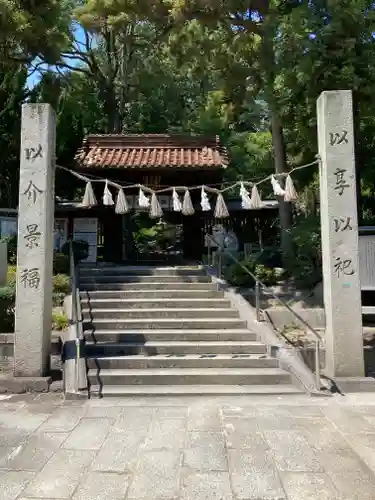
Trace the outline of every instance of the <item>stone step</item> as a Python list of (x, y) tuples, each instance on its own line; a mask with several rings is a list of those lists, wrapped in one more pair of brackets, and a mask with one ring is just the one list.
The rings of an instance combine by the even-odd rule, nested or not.
[(221, 317), (219, 319), (234, 318), (238, 318), (239, 314), (237, 310), (229, 308), (215, 309), (217, 308), (148, 308), (150, 309), (142, 308), (118, 309), (120, 308), (90, 309), (84, 308), (82, 311), (83, 320), (92, 318), (95, 322), (100, 319), (145, 319), (156, 320), (165, 318), (170, 319), (187, 319), (191, 318), (198, 319), (200, 318), (205, 319)]
[[(159, 355), (185, 355), (194, 354), (198, 355), (207, 354), (226, 354), (230, 355), (243, 354), (263, 354), (267, 351), (264, 344), (251, 339), (256, 335), (248, 332), (246, 336), (251, 338), (246, 341), (242, 340), (220, 341), (218, 340), (208, 341), (160, 340), (162, 341), (153, 340), (141, 342), (137, 342), (107, 343), (105, 340), (94, 343), (88, 339), (85, 347), (87, 356), (92, 357), (127, 355), (134, 355), (141, 354), (150, 356)], [(100, 339), (109, 337), (114, 338), (114, 335), (101, 335)], [(217, 338), (217, 333), (215, 330), (215, 335)]]
[(97, 275), (106, 276), (120, 275), (149, 276), (207, 276), (206, 270), (201, 267), (159, 267), (137, 266), (116, 266), (114, 267), (106, 267), (102, 268), (96, 267), (92, 268), (84, 267), (79, 269), (80, 276), (99, 276)]
[(102, 387), (99, 385), (92, 385), (90, 389), (90, 397), (109, 398), (113, 397), (118, 398), (140, 396), (174, 396), (178, 397), (187, 396), (242, 396), (240, 395), (257, 397), (270, 396), (279, 396), (284, 395), (300, 397), (304, 392), (290, 384), (266, 385), (182, 385), (164, 386), (129, 385), (125, 386), (113, 385), (106, 385)]
[(194, 276), (188, 275), (184, 276), (170, 275), (162, 276), (164, 275), (152, 275), (146, 276), (118, 274), (110, 275), (102, 275), (100, 274), (96, 276), (90, 275), (80, 276), (79, 280), (80, 284), (96, 284), (105, 283), (109, 284), (116, 283), (178, 283), (207, 283), (211, 282), (211, 277), (204, 275)]
[(87, 319), (83, 321), (83, 327), (85, 331), (90, 330), (111, 330), (124, 330), (131, 334), (130, 330), (177, 329), (203, 329), (201, 330), (217, 328), (217, 330), (224, 329), (246, 329), (246, 322), (242, 320), (233, 318), (165, 318), (134, 318), (112, 319), (103, 318), (92, 320)]
[(155, 355), (149, 356), (141, 355), (119, 356), (93, 357), (87, 359), (87, 365), (89, 369), (107, 369), (111, 370), (122, 369), (138, 369), (177, 368), (262, 368), (278, 368), (278, 360), (274, 358), (264, 357), (260, 355), (248, 354), (235, 355), (225, 354), (208, 354), (204, 355), (196, 354), (190, 354), (188, 355)]
[[(228, 345), (229, 341), (235, 343), (256, 341), (256, 334), (244, 328), (229, 328), (221, 330), (217, 328), (213, 329), (208, 327), (204, 329), (189, 328), (183, 329), (177, 329), (173, 327), (166, 329), (140, 329), (138, 323), (138, 329), (127, 330), (115, 329), (97, 329), (95, 330), (87, 328), (84, 333), (87, 341), (101, 342), (105, 343), (118, 342), (142, 344), (146, 342), (184, 342), (188, 343), (193, 342), (224, 342)], [(216, 326), (211, 324), (210, 326)]]
[(176, 368), (154, 369), (150, 368), (148, 369), (100, 369), (92, 369), (88, 370), (88, 378), (91, 385), (142, 385), (195, 385), (199, 384), (206, 385), (261, 385), (290, 383), (291, 379), (288, 373), (278, 368)]
[(207, 309), (229, 309), (231, 304), (229, 300), (213, 298), (192, 298), (169, 298), (165, 299), (156, 297), (152, 299), (148, 298), (129, 299), (127, 298), (110, 298), (102, 299), (91, 298), (87, 299), (81, 298), (82, 309), (90, 309), (94, 311), (98, 309), (154, 309), (170, 309), (174, 308), (187, 309), (196, 309), (197, 307)]
[(157, 291), (162, 290), (167, 291), (174, 290), (197, 291), (217, 291), (217, 284), (209, 282), (201, 283), (181, 283), (173, 282), (169, 283), (144, 281), (145, 282), (121, 283), (79, 283), (80, 290), (95, 291), (141, 291), (145, 290), (152, 291)]
[(103, 290), (81, 291), (81, 299), (84, 301), (89, 299), (94, 300), (109, 300), (111, 299), (115, 300), (124, 299), (129, 300), (142, 299), (146, 300), (161, 299), (212, 299), (220, 299), (224, 297), (224, 292), (213, 289), (202, 289), (202, 290), (191, 288), (181, 290), (172, 289), (163, 290), (159, 289), (155, 290), (144, 289), (138, 290), (129, 289), (121, 290)]

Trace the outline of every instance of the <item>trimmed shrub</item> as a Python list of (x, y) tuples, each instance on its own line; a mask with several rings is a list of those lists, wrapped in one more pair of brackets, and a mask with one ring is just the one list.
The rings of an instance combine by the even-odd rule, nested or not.
[[(89, 245), (86, 241), (80, 240), (74, 240), (72, 243), (73, 247), (73, 251), (74, 257), (76, 263), (81, 262), (79, 261), (84, 260), (88, 257), (89, 251)], [(69, 257), (69, 250), (70, 246), (69, 242), (67, 242), (61, 247), (61, 252)]]
[(58, 274), (54, 276), (53, 277), (52, 281), (53, 287), (53, 293), (56, 294), (62, 294), (66, 295), (69, 293), (70, 289), (70, 279), (68, 275), (62, 274)]
[(67, 255), (61, 252), (55, 252), (54, 254), (53, 271), (54, 275), (61, 274), (65, 274), (69, 275), (70, 273), (70, 266), (69, 255)]
[(65, 330), (68, 326), (68, 320), (65, 314), (59, 313), (53, 310), (52, 315), (52, 329), (56, 331), (58, 331)]

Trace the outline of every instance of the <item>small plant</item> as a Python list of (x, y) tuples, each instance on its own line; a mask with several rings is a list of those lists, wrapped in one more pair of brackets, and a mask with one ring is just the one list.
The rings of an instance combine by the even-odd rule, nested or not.
[(52, 281), (53, 287), (53, 293), (56, 294), (62, 294), (66, 295), (69, 293), (70, 287), (70, 277), (64, 274), (58, 274), (54, 276), (53, 277)]
[(236, 263), (229, 266), (225, 272), (225, 279), (231, 284), (236, 286), (253, 287), (255, 283), (254, 279), (244, 268), (248, 269), (253, 275), (266, 285), (270, 286), (277, 283), (277, 276), (275, 270), (262, 264), (258, 264), (255, 259), (251, 258), (241, 260), (239, 264)]
[(4, 287), (0, 287), (0, 333), (9, 333), (14, 331), (14, 319), (15, 297), (15, 287), (6, 286)]
[(68, 328), (68, 320), (65, 314), (54, 311), (52, 313), (52, 329), (56, 331), (60, 331), (64, 330)]

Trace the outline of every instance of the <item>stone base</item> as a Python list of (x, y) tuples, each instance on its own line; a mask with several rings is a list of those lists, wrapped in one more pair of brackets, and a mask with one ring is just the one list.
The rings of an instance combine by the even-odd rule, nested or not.
[(0, 393), (7, 393), (20, 394), (28, 392), (49, 392), (49, 389), (52, 382), (52, 377), (15, 377), (9, 374), (10, 375), (0, 375)]
[(339, 388), (343, 394), (348, 393), (375, 392), (375, 379), (371, 377), (338, 377), (334, 379), (334, 380)]
[(86, 390), (82, 390), (77, 393), (68, 393), (70, 392), (65, 393), (65, 399), (68, 400), (82, 400), (89, 399), (88, 391)]

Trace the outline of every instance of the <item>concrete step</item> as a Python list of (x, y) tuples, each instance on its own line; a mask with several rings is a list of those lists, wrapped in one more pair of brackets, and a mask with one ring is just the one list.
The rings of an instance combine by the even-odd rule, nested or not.
[(98, 331), (105, 330), (124, 330), (132, 334), (131, 330), (150, 330), (169, 329), (178, 330), (195, 329), (203, 330), (216, 328), (217, 330), (224, 329), (245, 329), (246, 325), (245, 321), (233, 318), (155, 318), (149, 318), (134, 318), (112, 319), (103, 318), (92, 320), (87, 319), (83, 321), (83, 328), (85, 331), (90, 330)]
[(146, 290), (151, 291), (157, 291), (161, 290), (166, 291), (174, 290), (195, 291), (217, 291), (217, 284), (209, 282), (202, 283), (198, 282), (194, 283), (174, 282), (169, 283), (167, 282), (151, 282), (147, 281), (127, 283), (99, 283), (87, 282), (83, 283), (80, 280), (79, 286), (80, 290), (95, 291), (140, 291)]
[(102, 387), (99, 385), (92, 385), (90, 389), (90, 397), (108, 398), (113, 397), (118, 398), (140, 396), (174, 396), (178, 397), (187, 396), (251, 396), (255, 397), (288, 395), (289, 396), (301, 396), (304, 392), (290, 384), (266, 385), (203, 385), (182, 385), (164, 386), (129, 385), (125, 386), (113, 385), (106, 385)]
[(179, 368), (278, 368), (278, 360), (274, 358), (261, 357), (263, 355), (245, 354), (232, 355), (230, 354), (202, 354), (189, 354), (187, 355), (154, 355), (150, 356), (144, 355), (93, 357), (87, 358), (87, 365), (89, 369), (108, 369), (112, 370), (121, 369), (134, 369)]
[(229, 308), (218, 309), (214, 308), (148, 308), (150, 309), (142, 308), (120, 309), (119, 308), (91, 309), (84, 308), (82, 311), (83, 320), (93, 318), (94, 322), (100, 319), (150, 319), (154, 320), (166, 318), (171, 319), (187, 319), (192, 318), (196, 319), (200, 318), (205, 319), (221, 317), (219, 319), (234, 318), (238, 318), (239, 314), (237, 310)]
[(362, 314), (364, 315), (368, 315), (375, 316), (375, 306), (362, 306)]
[(211, 282), (211, 277), (204, 275), (193, 276), (189, 275), (177, 276), (179, 275), (148, 275), (144, 276), (119, 274), (109, 275), (98, 274), (100, 275), (95, 275), (80, 276), (79, 280), (80, 284), (96, 284), (105, 283), (109, 284), (116, 283), (161, 283), (207, 283)]
[[(196, 349), (200, 348), (198, 344), (206, 342), (212, 342), (219, 343), (218, 348), (222, 342), (229, 348), (233, 342), (233, 349), (238, 349), (241, 342), (245, 347), (247, 342), (252, 342), (256, 341), (256, 334), (244, 328), (230, 328), (222, 330), (217, 328), (213, 329), (208, 328), (204, 329), (178, 329), (174, 328), (164, 329), (136, 329), (130, 330), (112, 329), (97, 329), (95, 330), (87, 328), (85, 332), (85, 339), (90, 342), (115, 343), (123, 343), (127, 344), (134, 343), (142, 346), (149, 342), (159, 342), (166, 343), (165, 348), (171, 347), (168, 343), (176, 344), (176, 348), (183, 341), (186, 345), (182, 346), (186, 349), (188, 344), (194, 341), (197, 345), (191, 346), (192, 352)], [(204, 344), (200, 347), (205, 349)], [(242, 352), (238, 350), (233, 352)], [(211, 351), (202, 351), (206, 353)]]
[(224, 297), (224, 292), (211, 289), (189, 289), (177, 290), (173, 289), (169, 290), (151, 290), (147, 289), (135, 290), (131, 289), (119, 290), (103, 290), (81, 291), (81, 297), (82, 301), (93, 300), (104, 300), (106, 301), (111, 299), (115, 300), (124, 299), (129, 300), (142, 299), (146, 300), (163, 299), (191, 299), (195, 300), (199, 299), (203, 300), (210, 299), (220, 299)]
[(99, 275), (103, 276), (114, 275), (119, 275), (150, 276), (207, 276), (206, 270), (201, 267), (161, 267), (139, 266), (119, 266), (109, 267), (102, 267), (104, 268), (96, 267), (93, 268), (85, 267), (79, 269), (80, 276), (95, 276)]
[(261, 385), (290, 383), (291, 379), (288, 373), (278, 368), (176, 368), (154, 369), (151, 368), (147, 369), (92, 369), (88, 370), (88, 378), (91, 385), (142, 385), (195, 385), (199, 384), (206, 385)]
[(213, 298), (206, 299), (198, 298), (191, 299), (179, 298), (169, 298), (165, 299), (156, 297), (152, 299), (148, 298), (131, 299), (125, 298), (115, 298), (100, 299), (92, 298), (86, 299), (82, 298), (81, 300), (82, 308), (94, 310), (101, 309), (164, 309), (162, 308), (170, 309), (174, 308), (179, 309), (194, 309), (198, 308), (209, 309), (229, 309), (231, 305), (229, 300)]
[(112, 343), (101, 342), (95, 343), (89, 340), (86, 344), (86, 353), (88, 357), (100, 357), (132, 355), (136, 355), (140, 354), (149, 356), (162, 355), (177, 356), (194, 354), (195, 355), (204, 355), (208, 354), (213, 355), (219, 354), (224, 355), (255, 354), (264, 354), (267, 347), (263, 344), (254, 340), (246, 341), (173, 341), (164, 340), (166, 341), (156, 341)]

